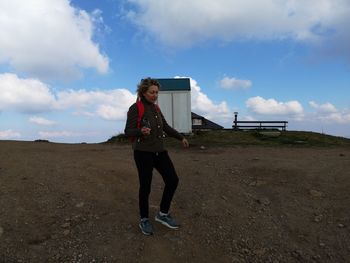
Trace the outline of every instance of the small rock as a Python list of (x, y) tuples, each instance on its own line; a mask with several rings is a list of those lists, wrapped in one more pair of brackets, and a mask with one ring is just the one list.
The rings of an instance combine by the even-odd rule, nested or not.
[(266, 182), (262, 180), (257, 180), (252, 182), (248, 185), (251, 186), (259, 186), (266, 185)]
[(321, 242), (319, 244), (320, 247), (325, 247), (325, 243)]
[(84, 206), (84, 202), (81, 202), (75, 205), (77, 206), (75, 207), (80, 208)]
[(70, 223), (68, 222), (61, 225), (62, 228), (66, 228), (70, 227)]
[(270, 201), (268, 198), (261, 198), (257, 200), (258, 203), (266, 206), (270, 205), (271, 202)]
[(254, 181), (250, 183), (249, 186), (256, 186), (257, 185), (257, 181)]
[(346, 155), (342, 153), (340, 154), (339, 155), (339, 156), (344, 157)]
[(316, 215), (314, 219), (314, 222), (321, 222), (322, 221), (323, 215)]
[(243, 248), (242, 250), (243, 254), (250, 254), (250, 250), (246, 248)]
[(70, 234), (70, 230), (65, 230), (63, 233), (64, 236), (66, 236)]
[(253, 252), (254, 254), (260, 257), (261, 257), (266, 253), (266, 249), (265, 248), (261, 248), (259, 249), (255, 249)]
[(227, 197), (223, 195), (222, 194), (221, 198), (226, 201), (227, 201)]
[(205, 150), (206, 148), (206, 147), (202, 145), (203, 146), (200, 146), (201, 151), (202, 150)]
[(309, 192), (311, 196), (316, 197), (323, 197), (324, 195), (324, 193), (323, 192), (311, 189)]
[(238, 263), (242, 262), (242, 260), (236, 257), (231, 257), (231, 262), (234, 263)]
[(300, 250), (293, 250), (295, 251), (291, 251), (293, 252), (291, 253), (294, 258), (298, 259), (302, 259), (303, 257), (303, 252)]
[(338, 226), (340, 228), (344, 228), (346, 226), (343, 224), (339, 223)]

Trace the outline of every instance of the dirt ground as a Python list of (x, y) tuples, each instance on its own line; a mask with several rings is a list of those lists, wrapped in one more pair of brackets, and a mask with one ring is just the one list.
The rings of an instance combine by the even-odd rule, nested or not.
[[(320, 148), (241, 146), (226, 148), (170, 148), (169, 152), (177, 170), (180, 180), (171, 211), (181, 224), (180, 230), (170, 230), (152, 220), (155, 231), (153, 236), (143, 236), (138, 227), (138, 182), (130, 145), (102, 144), (60, 144), (37, 142), (0, 141), (0, 263), (28, 262), (195, 262), (350, 262), (350, 148)], [(150, 215), (157, 212), (163, 186), (160, 176), (155, 171), (150, 200)]]

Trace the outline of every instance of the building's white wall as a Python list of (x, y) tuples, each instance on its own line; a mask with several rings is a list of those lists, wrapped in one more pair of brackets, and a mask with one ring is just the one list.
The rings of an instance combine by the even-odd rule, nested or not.
[(191, 112), (191, 108), (190, 91), (160, 91), (158, 98), (158, 103), (167, 122), (170, 125), (177, 130), (182, 133), (192, 133)]
[(191, 124), (191, 111), (189, 101), (188, 102), (190, 92), (184, 92), (182, 93), (173, 93), (173, 119), (174, 127), (178, 127), (176, 129), (181, 132), (186, 133), (190, 133), (192, 125)]
[(158, 98), (158, 104), (165, 118), (169, 125), (173, 126), (173, 120), (172, 115), (173, 117), (172, 110), (172, 94), (170, 93), (160, 92)]

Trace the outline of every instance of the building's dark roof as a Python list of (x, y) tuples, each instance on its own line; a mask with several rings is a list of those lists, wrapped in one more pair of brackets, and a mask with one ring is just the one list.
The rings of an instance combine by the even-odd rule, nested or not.
[(161, 86), (160, 89), (160, 91), (171, 91), (190, 90), (190, 79), (188, 78), (174, 78), (170, 79), (166, 78), (160, 78), (162, 79), (157, 79)]
[(192, 125), (192, 129), (194, 130), (203, 129), (223, 129), (224, 127), (213, 122), (193, 112), (191, 112), (191, 119), (201, 119), (202, 121), (202, 125)]

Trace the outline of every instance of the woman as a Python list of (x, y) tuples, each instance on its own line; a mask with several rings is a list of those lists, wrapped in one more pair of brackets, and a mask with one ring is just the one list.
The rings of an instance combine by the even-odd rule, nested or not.
[[(153, 235), (153, 229), (149, 219), (149, 196), (151, 188), (152, 174), (154, 167), (161, 175), (165, 184), (160, 206), (160, 211), (155, 217), (156, 221), (172, 229), (178, 229), (179, 225), (169, 212), (171, 202), (178, 184), (178, 178), (173, 164), (164, 147), (164, 133), (181, 141), (184, 147), (188, 147), (189, 144), (185, 137), (168, 125), (164, 117), (156, 103), (160, 86), (159, 81), (149, 78), (141, 80), (137, 90), (138, 103), (134, 103), (129, 109), (125, 129), (125, 135), (134, 139), (132, 146), (134, 153), (134, 158), (138, 172), (139, 180), (139, 207), (141, 220), (139, 226), (143, 234), (148, 235)], [(141, 120), (139, 115), (140, 107), (140, 102), (144, 112)]]

